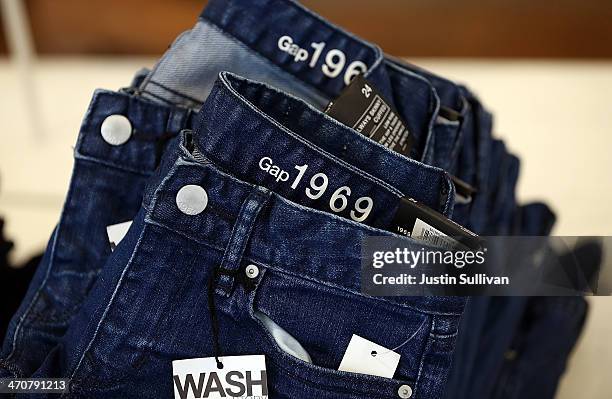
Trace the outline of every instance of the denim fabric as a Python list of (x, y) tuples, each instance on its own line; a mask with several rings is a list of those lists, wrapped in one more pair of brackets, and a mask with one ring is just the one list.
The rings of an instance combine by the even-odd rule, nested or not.
[(539, 399), (554, 398), (560, 378), (564, 371), (570, 354), (578, 339), (583, 328), (588, 308), (587, 303), (583, 297), (535, 297), (528, 300), (521, 322), (505, 355), (499, 376), (491, 390), (491, 397), (502, 399)]
[[(502, 399), (519, 398), (554, 399), (561, 376), (565, 370), (569, 356), (583, 329), (588, 312), (588, 304), (583, 297), (534, 297), (525, 299), (524, 309), (511, 341), (500, 362), (495, 384), (488, 386), (489, 397)], [(546, 204), (533, 203), (514, 208), (513, 226), (514, 233), (520, 235), (549, 235), (555, 220), (555, 216)], [(581, 267), (597, 269), (602, 259), (596, 256), (593, 260), (592, 255), (601, 249), (597, 246), (586, 246), (575, 249), (568, 256), (574, 258), (579, 256)], [(587, 251), (586, 257), (582, 257), (581, 251)]]
[[(491, 136), (492, 117), (469, 90), (419, 68), (383, 56), (379, 48), (348, 34), (290, 0), (211, 0), (192, 30), (181, 35), (151, 72), (138, 72), (132, 85), (143, 98), (104, 92), (97, 93), (81, 130), (69, 196), (60, 221), (24, 304), (14, 319), (2, 352), (2, 375), (27, 376), (45, 359), (35, 376), (72, 376), (75, 380), (71, 397), (171, 396), (171, 359), (213, 355), (206, 284), (222, 264), (234, 272), (215, 279), (221, 329), (221, 343), (227, 354), (266, 353), (273, 397), (397, 397), (397, 387), (406, 381), (415, 391), (414, 397), (449, 397), (550, 397), (587, 312), (583, 302), (518, 298), (470, 298), (457, 332), (464, 298), (402, 298), (389, 301), (363, 297), (358, 291), (358, 244), (366, 234), (384, 235), (400, 197), (410, 196), (481, 234), (548, 234), (555, 217), (542, 203), (517, 208), (515, 192), (519, 161)], [(411, 159), (392, 152), (318, 112), (341, 93), (359, 62), (368, 67), (366, 77), (393, 102), (416, 140)], [(414, 341), (401, 350), (402, 362), (394, 380), (335, 371), (351, 333), (356, 333), (390, 348), (414, 331)], [(164, 151), (166, 141), (189, 123), (189, 110), (203, 105), (192, 141), (174, 148), (153, 183), (126, 240), (110, 257), (99, 281), (95, 280), (110, 253), (104, 227), (134, 218), (145, 184)], [(260, 321), (252, 315), (260, 310), (290, 333), (312, 354), (316, 367), (289, 356), (278, 348)], [(123, 146), (111, 148), (100, 139), (99, 124), (109, 114), (126, 114), (139, 133)], [(210, 202), (203, 215), (184, 216), (176, 207), (176, 191), (186, 183), (206, 187)], [(470, 204), (454, 204), (452, 184), (444, 168), (479, 189)], [(284, 35), (311, 55), (322, 42), (325, 50), (313, 66), (277, 46)], [(350, 221), (355, 199), (368, 197), (374, 202), (364, 227)], [(540, 356), (551, 360), (539, 392), (526, 387), (538, 375), (532, 360)], [(287, 183), (259, 167), (264, 155), (292, 177)], [(291, 92), (298, 99), (227, 73), (214, 83), (221, 70), (233, 71)], [(308, 195), (308, 182), (324, 173), (329, 187), (322, 196)], [(332, 209), (335, 189), (349, 188), (349, 203), (341, 211)], [(244, 267), (255, 262), (263, 272), (254, 284), (244, 277)], [(300, 185), (291, 188), (299, 166), (309, 165)], [(557, 330), (559, 339), (547, 347), (542, 340)], [(341, 68), (330, 67), (338, 58), (340, 50), (346, 59)], [(64, 339), (59, 340), (75, 314), (79, 313)], [(455, 363), (446, 386), (452, 356)], [(325, 59), (334, 49), (337, 58)], [(553, 347), (562, 349), (553, 357)]]
[[(397, 154), (346, 127), (301, 101), (262, 84), (250, 81), (229, 73), (223, 72), (198, 116), (199, 123), (198, 136), (202, 138), (201, 148), (209, 158), (236, 177), (258, 184), (265, 184), (290, 200), (297, 194), (290, 182), (280, 182), (259, 168), (258, 163), (263, 156), (269, 156), (293, 176), (296, 172), (295, 165), (309, 164), (309, 169), (303, 180), (307, 183), (313, 174), (321, 172), (341, 180), (340, 164), (347, 170), (354, 170), (360, 178), (370, 175), (369, 179), (391, 187), (402, 196), (409, 196), (446, 215), (452, 211), (454, 198), (453, 186), (447, 174), (440, 169), (425, 165)], [(338, 187), (345, 185), (351, 189), (353, 198), (365, 195), (363, 188), (349, 180), (330, 181)], [(380, 212), (386, 214), (395, 209), (396, 200), (384, 203), (375, 200), (374, 215), (377, 211), (379, 202), (382, 206)], [(309, 200), (305, 205), (319, 207), (318, 203), (329, 202), (332, 189), (329, 193), (316, 200)], [(304, 155), (307, 147), (311, 155)]]
[[(448, 182), (448, 178), (438, 171), (422, 166), (384, 150), (376, 147), (374, 151), (368, 151), (358, 154), (360, 163), (356, 166), (370, 171), (379, 178), (407, 189), (406, 194), (419, 200), (425, 195), (424, 202), (448, 215), (452, 212), (452, 203), (447, 199), (452, 193), (452, 185)], [(121, 221), (130, 219), (140, 191), (138, 187), (142, 185), (143, 177), (139, 177), (139, 184), (128, 182), (124, 185), (122, 179), (114, 177), (108, 181), (101, 174), (96, 179), (104, 182), (104, 184), (113, 184), (114, 191), (120, 191), (123, 197), (129, 196), (131, 198), (122, 198), (122, 213), (115, 209), (114, 201), (119, 201), (116, 195), (112, 200), (108, 200), (113, 194), (112, 189), (102, 193), (91, 190), (87, 194), (97, 197), (95, 201), (90, 201), (92, 208), (75, 216), (70, 216), (70, 212), (77, 212), (69, 209), (64, 212), (68, 215), (62, 218), (68, 220), (74, 219), (76, 224), (81, 224), (80, 228), (73, 226), (60, 230), (59, 243), (70, 241), (73, 235), (79, 236), (83, 240), (90, 238), (85, 233), (89, 231), (83, 221), (91, 219), (98, 221), (101, 227)], [(25, 375), (33, 369), (66, 328), (66, 324), (70, 319), (71, 315), (78, 310), (78, 303), (85, 296), (94, 280), (100, 265), (107, 253), (108, 249), (104, 247), (104, 252), (99, 248), (87, 249), (94, 254), (94, 261), (89, 261), (87, 251), (78, 248), (83, 254), (76, 252), (72, 253), (71, 258), (72, 269), (76, 269), (80, 261), (80, 268), (85, 270), (82, 274), (87, 278), (80, 279), (75, 274), (74, 279), (83, 280), (72, 284), (67, 278), (60, 283), (68, 286), (63, 291), (65, 296), (69, 297), (70, 306), (63, 306), (64, 314), (54, 327), (53, 337), (45, 337), (46, 343), (33, 345), (33, 349), (28, 361), (19, 368), (14, 368), (12, 374)], [(329, 30), (331, 34), (339, 36), (338, 43), (331, 41), (330, 45), (341, 45), (348, 53), (356, 55), (374, 66), (370, 71), (369, 78), (380, 88), (384, 91), (389, 91), (385, 75), (382, 69), (375, 67), (381, 62), (380, 51), (373, 46), (367, 45), (330, 26)], [(241, 29), (246, 27), (247, 22), (234, 24), (228, 22), (234, 14), (227, 14), (221, 13), (220, 3), (216, 5), (212, 2), (204, 16), (209, 20), (222, 27), (243, 40), (248, 39), (250, 33)], [(309, 79), (299, 75), (299, 80), (292, 76), (286, 79), (287, 72), (283, 72), (278, 66), (271, 66), (267, 60), (261, 68), (262, 77), (269, 79), (272, 75), (272, 81), (283, 84), (276, 77), (279, 71), (283, 81), (293, 92), (302, 93), (304, 84), (299, 83), (303, 80), (309, 81)], [(224, 45), (223, 40), (218, 37), (207, 37), (211, 40), (202, 40), (200, 29), (206, 30), (210, 35), (219, 34), (219, 30), (211, 26), (203, 27), (204, 23), (200, 21), (192, 34), (198, 38), (197, 44), (204, 43), (215, 45), (224, 52), (230, 47)], [(236, 52), (224, 54), (225, 56), (231, 58), (250, 73), (257, 75), (260, 69), (256, 63), (242, 62), (239, 53), (246, 57), (250, 53), (243, 45), (236, 47)], [(296, 4), (288, 3), (283, 5), (301, 20), (309, 19), (318, 24), (325, 26), (325, 22), (318, 19)], [(420, 91), (427, 99), (428, 108), (436, 101), (435, 95), (426, 83), (414, 75), (413, 80), (421, 85)], [(52, 268), (53, 259), (49, 259), (44, 262), (45, 266), (40, 268), (38, 279), (33, 283), (33, 287), (40, 286), (47, 286), (52, 283), (45, 280), (46, 273), (44, 270)], [(385, 162), (389, 167), (378, 169), (372, 168), (372, 164), (365, 162), (368, 156), (375, 155), (381, 160), (388, 156), (393, 160)], [(209, 75), (210, 70), (199, 70), (203, 74), (195, 76), (199, 85), (190, 85), (194, 81), (189, 81), (187, 87), (194, 89), (206, 83), (206, 79), (216, 75)], [(156, 86), (150, 80), (142, 83), (146, 69), (136, 75), (133, 85), (152, 87)], [(21, 340), (35, 342), (32, 338), (28, 337), (27, 333), (18, 330), (28, 323), (25, 321), (16, 323), (14, 334), (24, 334)], [(13, 344), (15, 349), (7, 350), (4, 355), (10, 360), (16, 356), (21, 345), (16, 340)], [(335, 83), (330, 85), (326, 84), (317, 84), (317, 91), (322, 87), (329, 87), (329, 92), (338, 93), (342, 85)], [(372, 147), (358, 136), (358, 149), (363, 150)], [(345, 142), (349, 142), (352, 135), (347, 130), (336, 127), (337, 131), (342, 131), (346, 138)], [(74, 178), (71, 184), (71, 193), (74, 189), (78, 194), (79, 188), (74, 188), (79, 182), (79, 178)], [(181, 75), (175, 71), (177, 65), (170, 63), (170, 69), (174, 78)], [(157, 76), (163, 68), (164, 60), (162, 61), (151, 76)], [(48, 257), (52, 257), (55, 245), (52, 239), (48, 252)], [(400, 173), (392, 172), (393, 168), (407, 165), (405, 174), (402, 167)], [(93, 222), (92, 226), (99, 234), (103, 234), (104, 230), (96, 226), (98, 222)], [(97, 202), (113, 206), (106, 212), (107, 208), (95, 206)], [(199, 59), (194, 59), (192, 64), (185, 64), (186, 67), (198, 66)], [(9, 361), (5, 367), (12, 367), (21, 361)], [(405, 194), (398, 190), (393, 193), (394, 198)], [(418, 117), (421, 124), (426, 120), (427, 114)], [(350, 159), (343, 158), (348, 162), (357, 161), (357, 154)], [(34, 300), (31, 296), (24, 301), (24, 306)], [(218, 63), (218, 67), (225, 67), (227, 59)], [(326, 138), (329, 147), (333, 142), (332, 136)], [(146, 157), (135, 162), (136, 169), (138, 169), (138, 161), (146, 162)], [(29, 313), (23, 308), (16, 317), (21, 317), (21, 313)], [(408, 98), (409, 103), (416, 104), (415, 98)], [(96, 240), (96, 246), (104, 245), (101, 240)], [(94, 180), (94, 171), (86, 179)], [(312, 93), (316, 91), (309, 87), (305, 90)], [(43, 330), (46, 335), (51, 327)], [(104, 159), (105, 154), (96, 154)], [(388, 224), (388, 221), (381, 221), (380, 224)], [(146, 89), (142, 95), (148, 96)], [(150, 98), (157, 99), (154, 95), (149, 95)], [(182, 103), (177, 100), (182, 106), (190, 103)], [(83, 284), (82, 288), (73, 285)], [(310, 79), (311, 84), (318, 83)], [(307, 97), (312, 101), (316, 97)], [(381, 176), (382, 172), (390, 176)], [(160, 155), (159, 148), (155, 154)], [(385, 202), (380, 198), (379, 204)], [(192, 77), (191, 70), (187, 75)], [(423, 107), (412, 107), (417, 110)], [(100, 141), (101, 146), (107, 145)], [(232, 43), (238, 43), (233, 38)], [(403, 82), (398, 79), (398, 85)], [(373, 173), (372, 169), (376, 172), (380, 171), (381, 173)], [(142, 118), (141, 123), (147, 122)], [(159, 109), (166, 109), (160, 105)], [(111, 106), (108, 111), (113, 111)], [(185, 38), (189, 35), (185, 35), (181, 38)], [(177, 82), (183, 82), (179, 78)], [(433, 180), (427, 180), (431, 176)], [(247, 26), (252, 29), (253, 25)], [(135, 145), (132, 140), (131, 146)], [(184, 39), (179, 38), (179, 42)], [(407, 90), (411, 86), (406, 86)], [(149, 151), (145, 147), (144, 151)], [(131, 194), (126, 194), (129, 190)], [(71, 303), (76, 301), (76, 305)], [(38, 340), (43, 339), (38, 336)], [(118, 213), (114, 216), (113, 212)], [(76, 292), (72, 293), (73, 288)], [(185, 111), (176, 111), (180, 113)]]
[[(218, 311), (220, 355), (266, 354), (270, 396), (277, 398), (398, 398), (397, 390), (403, 383), (412, 386), (414, 398), (439, 398), (444, 388), (464, 299), (451, 297), (373, 298), (360, 294), (360, 245), (365, 236), (392, 234), (290, 202), (265, 188), (240, 181), (224, 173), (201, 154), (199, 137), (187, 134), (179, 144), (175, 142), (158, 174), (150, 183), (141, 209), (127, 235), (110, 257), (101, 275), (63, 341), (51, 354), (36, 375), (65, 375), (73, 378), (71, 397), (168, 397), (172, 395), (171, 361), (175, 359), (214, 356), (212, 325), (210, 321), (209, 280), (213, 279), (214, 308)], [(352, 333), (357, 334), (389, 348), (398, 346), (414, 333), (410, 343), (397, 349), (402, 358), (393, 379), (336, 371)], [(297, 339), (312, 357), (314, 364), (306, 363), (283, 352), (260, 321), (254, 315), (255, 311), (262, 312)], [(192, 216), (182, 213), (176, 205), (177, 192), (190, 183), (206, 189), (209, 203), (202, 213)], [(246, 278), (245, 267), (256, 264), (260, 272), (256, 279)]]
[[(365, 76), (389, 98), (391, 94), (391, 87), (384, 66), (382, 53), (378, 47), (363, 41), (321, 19), (295, 2), (283, 0), (258, 0), (254, 1), (236, 0), (225, 1), (214, 0), (209, 2), (193, 29), (182, 34), (158, 63), (142, 86), (143, 94), (184, 106), (196, 108), (204, 102), (218, 73), (225, 70), (267, 83), (296, 95), (322, 108), (326, 106), (329, 100), (336, 97), (346, 85), (344, 77), (349, 64), (357, 61), (369, 68)], [(325, 53), (333, 48), (343, 52), (345, 60), (344, 65), (337, 75), (323, 72)], [(292, 43), (309, 52), (309, 60), (296, 60), (296, 56), (279, 48), (279, 40), (284, 36), (291, 37)], [(315, 53), (310, 43), (325, 42), (325, 48), (314, 67), (309, 66)]]
[[(470, 105), (469, 111), (462, 120), (462, 141), (456, 162), (456, 166), (451, 168), (451, 172), (463, 181), (477, 189), (471, 202), (466, 204), (459, 204), (455, 207), (453, 219), (478, 234), (484, 234), (488, 217), (488, 207), (491, 202), (491, 192), (500, 182), (491, 182), (488, 177), (498, 165), (493, 163), (491, 159), (492, 129), (493, 123), (492, 116), (482, 105), (479, 100), (466, 88), (461, 89)], [(490, 182), (495, 185), (489, 187)]]
[[(396, 58), (387, 56), (386, 61), (390, 75), (394, 77), (392, 71), (398, 71), (401, 80), (408, 76), (414, 75), (427, 82), (433, 88), (436, 95), (438, 108), (434, 114), (432, 132), (424, 143), (421, 161), (430, 165), (437, 166), (450, 171), (457, 159), (461, 148), (463, 132), (466, 127), (464, 122), (471, 110), (468, 102), (461, 87), (447, 79), (436, 75), (431, 72)], [(452, 120), (442, 114), (444, 109), (453, 116)], [(414, 92), (414, 87), (405, 87), (406, 92)]]
[[(230, 71), (251, 79), (264, 82), (295, 95), (320, 109), (326, 108), (330, 100), (337, 98), (352, 76), (361, 69), (355, 65), (367, 65), (366, 78), (379, 89), (398, 111), (415, 140), (412, 157), (420, 160), (434, 128), (438, 126), (439, 99), (435, 89), (427, 79), (385, 58), (379, 48), (340, 29), (291, 0), (211, 0), (191, 31), (184, 33), (177, 39), (140, 87), (143, 96), (159, 101), (196, 109), (203, 103), (211, 89), (216, 75), (222, 71)], [(295, 56), (279, 49), (279, 39), (285, 36), (291, 37), (292, 42), (309, 53), (307, 60), (297, 62)], [(321, 43), (325, 45), (319, 56), (315, 56), (316, 48)], [(457, 126), (452, 126), (440, 125), (443, 131)], [(328, 67), (342, 64), (342, 68)]]
[[(514, 193), (516, 180), (508, 174), (512, 171), (511, 162), (515, 160), (506, 150), (503, 142), (491, 139), (492, 117), (482, 106), (478, 99), (470, 93), (468, 89), (463, 88), (464, 95), (470, 103), (470, 113), (464, 116), (462, 143), (455, 170), (459, 178), (479, 189), (470, 204), (459, 204), (455, 207), (454, 218), (458, 223), (466, 225), (479, 234), (497, 235), (509, 234), (510, 224), (501, 224), (505, 216), (512, 214), (516, 207)], [(461, 323), (453, 365), (445, 394), (447, 398), (456, 398), (490, 397), (492, 388), (499, 377), (504, 357), (520, 324), (528, 298), (514, 297), (471, 297), (467, 302)]]
[(516, 235), (546, 235), (550, 234), (556, 219), (556, 216), (552, 210), (545, 204), (537, 202), (524, 205), (515, 210), (515, 214), (513, 218), (513, 233)]
[[(19, 309), (13, 318), (2, 347), (2, 374), (20, 377), (28, 376), (37, 368), (62, 335), (88, 293), (110, 251), (109, 242), (106, 233), (106, 226), (133, 219), (138, 210), (146, 181), (156, 168), (167, 139), (187, 126), (189, 112), (172, 110), (166, 107), (122, 93), (116, 93), (99, 90), (94, 95), (81, 127), (74, 154), (75, 162), (69, 190), (59, 222), (51, 237), (43, 259)], [(105, 142), (100, 132), (102, 122), (110, 115), (125, 115), (132, 125), (133, 131), (131, 139), (121, 146), (112, 146)]]
[[(94, 192), (89, 186), (86, 192), (91, 208), (84, 212), (76, 206), (81, 197), (74, 201), (76, 209), (66, 208), (61, 220), (74, 220), (74, 224), (60, 229), (59, 242), (72, 242), (75, 236), (84, 242), (96, 242), (85, 250), (81, 244), (72, 252), (63, 253), (63, 259), (70, 259), (70, 269), (80, 271), (69, 279), (63, 277), (65, 273), (49, 257), (53, 257), (53, 240), (39, 272), (39, 277), (32, 285), (31, 292), (45, 291), (55, 284), (62, 284), (63, 304), (40, 304), (45, 313), (61, 312), (63, 316), (54, 327), (53, 336), (49, 336), (49, 328), (30, 323), (30, 310), (24, 308), (16, 315), (14, 337), (5, 367), (13, 370), (12, 374), (23, 376), (32, 372), (60, 337), (99, 273), (99, 269), (109, 251), (104, 233), (107, 225), (131, 219), (145, 180), (154, 168), (163, 148), (154, 142), (187, 125), (187, 112), (149, 103), (127, 95), (99, 92), (94, 98), (90, 112), (84, 122), (77, 150), (77, 162), (70, 190), (79, 193), (92, 180), (111, 188)], [(234, 77), (234, 83), (245, 91), (244, 95), (255, 102), (259, 96), (272, 103), (261, 102), (265, 111), (274, 112), (280, 117), (283, 113), (271, 105), (284, 103), (288, 109), (301, 113), (299, 120), (304, 126), (291, 125), (293, 118), (281, 120), (318, 144), (329, 150), (328, 163), (317, 165), (344, 178), (336, 181), (355, 186), (354, 198), (366, 196), (375, 187), (383, 186), (374, 196), (376, 207), (367, 223), (387, 228), (399, 198), (408, 194), (447, 214), (452, 210), (452, 183), (443, 171), (423, 165), (394, 153), (356, 134), (346, 127), (294, 98), (288, 97), (266, 87)], [(221, 95), (212, 96), (216, 108), (233, 109), (237, 124), (248, 118), (270, 124), (273, 129), (257, 131), (263, 135), (275, 128), (273, 119), (251, 109), (252, 105), (225, 86), (220, 84)], [(126, 114), (136, 129), (135, 137), (124, 146), (113, 147), (104, 142), (99, 133), (101, 121), (111, 114)], [(222, 110), (217, 116), (209, 106), (203, 125), (208, 126), (218, 122), (220, 128), (214, 132), (229, 140), (238, 126), (217, 120), (220, 115), (228, 115)], [(84, 177), (80, 176), (83, 168), (78, 161), (81, 155), (86, 166), (91, 163), (91, 171)], [(341, 154), (341, 138), (347, 143), (351, 142), (353, 152)], [(24, 302), (24, 307), (39, 303), (43, 299), (28, 297)], [(108, 164), (110, 176), (97, 172)], [(380, 159), (380, 168), (373, 167), (372, 159)], [(32, 348), (25, 356), (22, 352), (26, 343)], [(393, 188), (391, 184), (405, 188), (406, 192)], [(372, 171), (364, 185), (361, 179)], [(49, 281), (43, 280), (47, 273), (53, 276)], [(318, 130), (309, 130), (309, 126), (318, 126)], [(206, 146), (209, 150), (213, 149), (210, 141)], [(275, 147), (274, 142), (268, 142), (268, 146)], [(151, 131), (154, 136), (146, 138)], [(348, 208), (345, 216), (351, 215)]]
[[(454, 360), (445, 397), (452, 398), (494, 397), (505, 398), (552, 398), (571, 349), (575, 343), (587, 311), (586, 303), (583, 298), (575, 298), (475, 297), (468, 300), (460, 327)], [(454, 219), (485, 235), (548, 235), (556, 217), (546, 205), (537, 203), (519, 207), (516, 202), (515, 189), (519, 171), (519, 160), (507, 151), (503, 142), (491, 138), (491, 116), (483, 109), (478, 100), (465, 89), (466, 97), (470, 99), (472, 112), (464, 130), (465, 134), (458, 165), (459, 176), (477, 187), (479, 191), (470, 205), (458, 204), (455, 208)], [(537, 357), (547, 363), (543, 373), (541, 363), (536, 362)], [(557, 348), (558, 353), (553, 354), (553, 348)], [(558, 311), (564, 307), (568, 312)], [(538, 384), (529, 383), (536, 380)], [(559, 337), (553, 340), (549, 337)]]
[(510, 347), (513, 339), (517, 332), (526, 307), (528, 297), (471, 297), (466, 305), (464, 315), (460, 325), (460, 332), (457, 339), (457, 349), (454, 355), (453, 365), (446, 391), (446, 398), (490, 398), (492, 390), (500, 377), (505, 355)]
[(139, 88), (143, 83), (146, 78), (150, 73), (150, 69), (146, 68), (142, 68), (136, 72), (133, 78), (129, 88), (131, 90), (135, 90)]

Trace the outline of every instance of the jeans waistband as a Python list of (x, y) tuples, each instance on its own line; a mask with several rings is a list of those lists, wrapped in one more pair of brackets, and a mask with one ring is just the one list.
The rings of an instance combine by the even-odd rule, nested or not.
[(197, 109), (207, 96), (216, 75), (223, 70), (228, 70), (267, 82), (299, 96), (321, 107), (325, 107), (330, 99), (337, 97), (350, 79), (358, 73), (365, 73), (386, 96), (391, 97), (391, 88), (383, 63), (383, 57), (380, 49), (347, 33), (320, 18), (293, 1), (284, 0), (230, 1), (213, 1), (209, 2), (193, 29), (180, 35), (144, 81), (140, 88), (144, 96), (158, 101)]
[(277, 65), (301, 80), (316, 87), (330, 98), (336, 97), (355, 74), (366, 71), (365, 76), (385, 94), (391, 95), (388, 79), (384, 70), (383, 53), (377, 46), (364, 41), (321, 18), (294, 1), (284, 0), (212, 0), (200, 16), (213, 23)]
[[(123, 92), (115, 92), (104, 90), (96, 90), (82, 123), (80, 135), (75, 148), (75, 158), (97, 162), (101, 164), (142, 174), (151, 174), (157, 166), (160, 160), (167, 141), (183, 129), (190, 126), (192, 117), (191, 111), (174, 107), (169, 107), (151, 102), (143, 98)], [(102, 125), (109, 117), (119, 115), (126, 117), (129, 124), (129, 138), (123, 144), (117, 145), (109, 144), (102, 135)]]
[[(257, 163), (265, 156), (269, 157), (292, 177), (301, 169), (294, 168), (307, 164), (311, 167), (304, 179), (306, 183), (316, 171), (325, 173), (329, 180), (330, 187), (344, 179), (350, 189), (360, 191), (360, 186), (378, 187), (415, 199), (440, 212), (448, 214), (453, 210), (454, 189), (447, 173), (440, 169), (423, 164), (396, 153), (343, 125), (298, 99), (259, 83), (248, 80), (229, 73), (221, 73), (208, 99), (202, 108), (194, 125), (199, 146), (212, 160), (244, 180), (267, 186), (291, 198), (297, 187), (289, 187), (294, 180), (284, 182), (272, 181), (274, 177), (262, 172)], [(353, 174), (354, 178), (347, 177), (347, 171)], [(239, 164), (234, 163), (236, 159), (242, 160)]]
[(220, 1), (212, 0), (208, 5), (194, 27), (177, 38), (140, 87), (142, 95), (156, 101), (198, 109), (208, 95), (219, 71), (229, 71), (272, 85), (301, 98), (322, 109), (339, 96), (348, 81), (358, 73), (366, 71), (365, 76), (398, 111), (415, 141), (412, 157), (419, 158), (427, 143), (438, 114), (439, 100), (430, 82), (407, 68), (401, 68), (384, 58), (380, 49), (340, 29), (291, 0), (242, 0)]
[[(173, 142), (162, 166), (151, 181), (144, 198), (144, 206), (147, 211), (146, 222), (161, 226), (203, 245), (225, 251), (237, 252), (229, 258), (235, 263), (249, 261), (328, 284), (359, 292), (361, 271), (360, 247), (364, 238), (368, 236), (393, 236), (389, 232), (296, 204), (262, 187), (241, 181), (217, 168), (211, 161), (191, 154), (188, 134)], [(388, 299), (426, 312), (458, 314), (462, 311), (465, 299), (452, 297), (400, 297)], [(207, 199), (205, 209), (197, 215), (190, 215), (181, 211), (177, 204), (178, 191), (187, 185), (197, 185), (205, 190)], [(417, 249), (423, 246), (416, 241), (406, 238), (407, 245)]]

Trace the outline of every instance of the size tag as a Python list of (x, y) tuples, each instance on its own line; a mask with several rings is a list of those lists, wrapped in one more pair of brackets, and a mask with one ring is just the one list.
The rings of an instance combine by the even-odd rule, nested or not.
[(177, 360), (172, 361), (174, 394), (174, 399), (219, 398), (242, 398), (255, 398), (268, 399), (268, 393), (265, 359), (265, 355), (248, 355), (246, 356), (232, 356), (219, 358), (224, 368), (218, 369), (215, 357)]
[(338, 98), (329, 104), (325, 112), (335, 119), (351, 127), (366, 136), (392, 150), (409, 157), (413, 142), (413, 137), (408, 130), (396, 111), (377, 89), (361, 75), (357, 75), (343, 91)]
[(399, 207), (393, 219), (390, 230), (398, 234), (411, 237), (429, 244), (447, 249), (462, 249), (466, 247), (470, 249), (477, 250), (481, 248), (481, 240), (479, 236), (441, 214), (421, 204), (410, 198), (402, 198), (400, 202)]
[(371, 375), (389, 378), (393, 378), (400, 359), (400, 355), (384, 347), (370, 341), (357, 335), (353, 334), (339, 367), (339, 371), (344, 371)]
[(132, 221), (126, 221), (128, 222), (117, 223), (119, 224), (110, 225), (106, 227), (108, 239), (111, 247), (111, 252), (115, 249), (126, 235), (129, 229), (132, 224)]

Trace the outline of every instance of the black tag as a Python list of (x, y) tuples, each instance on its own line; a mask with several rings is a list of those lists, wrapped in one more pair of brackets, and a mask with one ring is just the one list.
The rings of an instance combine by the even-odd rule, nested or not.
[(456, 202), (458, 203), (467, 204), (471, 202), (473, 196), (477, 191), (477, 189), (466, 182), (456, 177), (457, 176), (450, 175), (451, 179), (455, 185), (456, 195)]
[(395, 233), (401, 235), (409, 236), (435, 246), (452, 249), (456, 249), (464, 247), (475, 250), (481, 248), (482, 244), (481, 240), (479, 236), (460, 225), (447, 218), (443, 215), (423, 205), (408, 197), (401, 199), (399, 207), (394, 217), (390, 230)]
[(444, 106), (440, 106), (439, 115), (449, 121), (450, 121), (454, 122), (461, 121), (461, 113), (454, 110), (450, 108)]
[(409, 157), (413, 142), (413, 137), (395, 109), (385, 100), (380, 92), (361, 75), (357, 75), (342, 92), (338, 98), (330, 103), (325, 111), (329, 115), (346, 125), (351, 127), (366, 136), (392, 150)]

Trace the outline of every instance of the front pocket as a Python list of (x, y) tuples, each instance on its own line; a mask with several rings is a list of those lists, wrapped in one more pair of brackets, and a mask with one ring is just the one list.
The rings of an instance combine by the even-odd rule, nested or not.
[[(415, 392), (419, 370), (431, 328), (431, 316), (406, 307), (302, 278), (269, 269), (264, 271), (255, 292), (251, 293), (249, 305), (249, 330), (266, 356), (270, 379), (271, 390), (279, 397), (293, 393), (286, 397), (351, 398), (399, 398), (398, 390), (407, 385)], [(338, 369), (353, 333), (402, 355), (393, 378), (388, 378), (342, 371)], [(263, 313), (277, 324), (299, 343), (310, 356), (312, 364), (288, 353), (279, 346), (267, 327), (255, 316), (255, 312)]]

